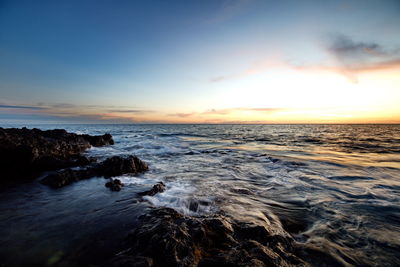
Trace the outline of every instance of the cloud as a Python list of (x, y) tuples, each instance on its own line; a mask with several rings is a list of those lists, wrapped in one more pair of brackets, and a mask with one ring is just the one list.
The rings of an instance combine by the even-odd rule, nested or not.
[(68, 109), (73, 109), (77, 108), (77, 106), (73, 104), (63, 103), (50, 104), (42, 103), (37, 103), (38, 106), (44, 106), (53, 108)]
[(198, 113), (194, 112), (191, 112), (193, 113), (178, 113), (168, 114), (168, 116), (177, 117), (183, 118), (190, 117)]
[(268, 113), (282, 111), (287, 109), (284, 108), (253, 108), (249, 110), (251, 110), (261, 112), (266, 112)]
[(234, 112), (241, 111), (249, 111), (256, 112), (271, 113), (281, 111), (286, 109), (282, 108), (252, 108), (240, 107), (236, 107), (238, 108), (233, 108), (221, 109), (217, 110), (215, 109), (211, 109), (201, 113), (203, 114), (207, 114), (226, 115)]
[(296, 64), (286, 60), (266, 59), (262, 61), (256, 62), (251, 66), (238, 73), (216, 76), (209, 79), (210, 82), (222, 82), (227, 80), (243, 78), (249, 76), (259, 74), (277, 68), (288, 68), (301, 71), (316, 71), (320, 70), (325, 71), (334, 72), (344, 76), (354, 83), (358, 82), (357, 74), (361, 72), (396, 68), (400, 68), (400, 48), (394, 49), (387, 49), (382, 45), (375, 42), (356, 41), (347, 36), (340, 34), (329, 35), (328, 41), (324, 45), (323, 49), (333, 56), (334, 61), (325, 63), (317, 62), (306, 64)]
[(352, 67), (352, 70), (357, 71), (379, 70), (383, 69), (398, 68), (400, 67), (400, 66), (400, 58), (396, 59), (378, 62), (373, 64), (368, 64), (361, 66), (356, 66)]
[(212, 77), (208, 80), (211, 82), (219, 82), (227, 80), (242, 78), (253, 75), (259, 74), (264, 72), (275, 67), (283, 66), (282, 62), (277, 62), (276, 59), (267, 59), (265, 60), (256, 62), (251, 66), (243, 71), (236, 73), (227, 75), (223, 75)]
[(382, 45), (375, 42), (356, 41), (347, 36), (341, 34), (337, 34), (330, 37), (326, 48), (329, 53), (334, 56), (342, 68), (353, 71), (360, 71), (369, 70), (390, 68), (399, 66), (400, 58), (400, 54), (398, 49), (393, 50), (385, 49)]
[(49, 121), (67, 121), (74, 122), (72, 121), (81, 122), (104, 122), (127, 123), (138, 122), (137, 118), (129, 115), (133, 113), (137, 114), (153, 112), (148, 110), (133, 109), (125, 106), (112, 106), (90, 105), (80, 105), (65, 103), (40, 103), (25, 105), (27, 104), (4, 104), (4, 101), (0, 106), (1, 115), (5, 118), (25, 119)]
[(204, 114), (211, 114), (224, 115), (232, 112), (232, 109), (222, 109), (218, 110), (214, 109), (211, 109), (207, 110), (201, 113)]
[(336, 34), (330, 36), (326, 49), (337, 61), (338, 65), (330, 67), (333, 71), (340, 73), (345, 76), (351, 81), (356, 83), (358, 81), (357, 77), (357, 73), (365, 71), (370, 71), (394, 68), (400, 67), (400, 55), (398, 49), (390, 50), (375, 42), (357, 41), (354, 40), (349, 37), (342, 34)]
[(383, 48), (380, 44), (372, 42), (354, 41), (349, 37), (344, 35), (338, 34), (333, 37), (330, 43), (327, 48), (329, 52), (336, 56), (336, 58), (344, 63), (360, 63), (360, 61), (370, 60), (372, 58), (376, 58), (389, 56), (391, 54), (386, 51)]
[(282, 108), (254, 108), (238, 107), (236, 108), (216, 109), (211, 109), (201, 112), (180, 113), (177, 113), (169, 114), (169, 116), (174, 117), (184, 118), (193, 117), (204, 117), (204, 115), (222, 115), (222, 116), (231, 114), (235, 112), (245, 111), (255, 112), (268, 113), (272, 113), (282, 111), (288, 109)]
[(32, 110), (45, 110), (48, 109), (44, 107), (32, 106), (16, 105), (10, 105), (0, 104), (0, 109), (15, 109)]
[(212, 77), (210, 78), (210, 82), (219, 82), (225, 80), (229, 78), (229, 76), (215, 76), (217, 77)]
[(132, 109), (111, 109), (107, 110), (108, 112), (117, 113), (152, 113), (155, 111), (149, 110)]

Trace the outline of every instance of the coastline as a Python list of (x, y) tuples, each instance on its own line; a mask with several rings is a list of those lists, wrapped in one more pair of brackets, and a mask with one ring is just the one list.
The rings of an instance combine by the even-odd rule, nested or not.
[[(281, 229), (272, 229), (271, 225), (243, 224), (215, 215), (211, 218), (186, 216), (170, 208), (156, 208), (148, 214), (141, 217), (140, 226), (127, 236), (129, 245), (126, 250), (119, 252), (103, 266), (214, 266), (218, 265), (241, 266), (261, 266), (265, 264), (279, 266), (306, 266), (304, 262), (293, 254), (293, 240)], [(113, 145), (114, 141), (109, 133), (101, 136), (81, 135), (69, 133), (62, 129), (42, 131), (38, 129), (29, 130), (25, 128), (19, 129), (12, 128), (6, 129), (0, 128), (0, 155), (3, 160), (9, 159), (3, 167), (4, 177), (11, 173), (16, 174), (15, 179), (25, 175), (34, 178), (44, 172), (54, 171), (44, 176), (40, 182), (56, 189), (77, 181), (94, 177), (110, 177), (131, 174), (135, 175), (148, 169), (148, 165), (136, 157), (121, 158), (115, 156), (107, 159), (100, 163), (96, 163), (98, 159), (86, 157), (80, 154), (92, 146), (97, 147)], [(162, 182), (145, 192), (139, 193), (140, 196), (153, 196), (164, 191), (166, 187)], [(117, 179), (112, 179), (105, 185), (115, 191), (120, 191), (123, 184)], [(17, 166), (9, 164), (20, 158)]]
[[(340, 258), (327, 248), (323, 249), (306, 242), (312, 230), (319, 226), (319, 216), (340, 231), (346, 227), (338, 223), (347, 223), (344, 219), (334, 220), (327, 212), (337, 212), (337, 208), (313, 215), (318, 204), (309, 203), (296, 195), (286, 204), (279, 199), (284, 196), (279, 190), (276, 178), (292, 175), (286, 184), (290, 187), (285, 192), (294, 193), (297, 183), (312, 182), (304, 173), (324, 168), (331, 172), (334, 167), (344, 170), (343, 164), (335, 166), (331, 163), (316, 167), (313, 162), (296, 159), (293, 151), (290, 158), (271, 153), (255, 153), (251, 146), (236, 151), (232, 146), (243, 147), (245, 141), (220, 139), (210, 148), (208, 135), (195, 129), (182, 131), (180, 127), (169, 132), (162, 128), (156, 133), (152, 128), (121, 128), (111, 131), (116, 144), (89, 148), (79, 156), (98, 159), (86, 165), (72, 168), (77, 171), (97, 166), (117, 156), (124, 160), (134, 153), (150, 165), (145, 172), (117, 173), (112, 180), (108, 178), (109, 187), (105, 187), (104, 175), (90, 171), (84, 173), (100, 178), (87, 179), (53, 188), (39, 183), (48, 173), (14, 188), (14, 192), (4, 192), (0, 208), (3, 212), (6, 204), (12, 207), (17, 203), (18, 215), (22, 211), (18, 206), (24, 205), (26, 212), (33, 208), (37, 212), (42, 202), (48, 207), (39, 215), (47, 222), (42, 224), (42, 241), (51, 240), (51, 233), (65, 229), (71, 237), (59, 236), (59, 240), (65, 240), (67, 248), (55, 250), (45, 257), (55, 266), (79, 266), (83, 265), (106, 266), (250, 266), (318, 266), (324, 264), (331, 266), (362, 263), (353, 259)], [(326, 176), (321, 193), (327, 194), (327, 182), (346, 185), (344, 193), (349, 191), (349, 185), (365, 184), (374, 180), (375, 174), (366, 175), (347, 174)], [(321, 137), (297, 137), (293, 141), (301, 140), (311, 148), (322, 144)], [(271, 137), (265, 134), (263, 138), (246, 134), (250, 145), (273, 142)], [(317, 195), (314, 187), (303, 187), (301, 194)], [(352, 145), (358, 149), (367, 149), (379, 152), (385, 150), (375, 147), (362, 147), (359, 143)], [(348, 194), (350, 198), (369, 201), (369, 195), (357, 194), (353, 196)], [(30, 216), (25, 216), (19, 225), (27, 227), (29, 220), (34, 221)], [(15, 265), (24, 266), (16, 261), (8, 261), (5, 266)], [(101, 134), (108, 131), (100, 127), (92, 133)], [(175, 144), (183, 147), (181, 152), (170, 145)], [(12, 216), (8, 221), (16, 223), (18, 217)], [(225, 147), (218, 146), (219, 142), (230, 142)], [(114, 186), (120, 187), (118, 192), (108, 190)], [(272, 209), (257, 205), (263, 201)], [(117, 161), (117, 169), (121, 171), (121, 161)], [(256, 166), (268, 167), (269, 173)], [(215, 168), (209, 168), (210, 162), (215, 162)], [(151, 150), (153, 154), (146, 153), (143, 147)], [(5, 257), (4, 250), (0, 252), (0, 259)], [(383, 251), (388, 253), (392, 250), (382, 247)], [(62, 174), (64, 169), (51, 172)], [(35, 204), (28, 201), (38, 198)], [(188, 142), (199, 145), (186, 146)], [(395, 250), (397, 243), (390, 243)], [(38, 259), (38, 265), (46, 265)], [(35, 233), (29, 230), (28, 235)], [(337, 195), (338, 189), (333, 188)]]

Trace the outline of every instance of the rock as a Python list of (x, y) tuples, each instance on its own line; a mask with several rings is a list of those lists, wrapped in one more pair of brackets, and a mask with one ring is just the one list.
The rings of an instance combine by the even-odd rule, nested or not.
[(118, 192), (122, 189), (121, 185), (115, 184), (114, 184), (110, 187), (111, 191), (115, 191)]
[[(73, 182), (81, 180), (90, 178), (95, 176), (104, 177), (108, 177), (119, 176), (125, 174), (137, 174), (146, 171), (148, 168), (147, 164), (135, 156), (122, 157), (118, 156), (115, 156), (100, 163), (93, 164), (81, 169), (65, 169), (52, 174), (48, 175), (41, 180), (41, 183), (52, 187), (57, 188), (67, 185)], [(106, 187), (110, 187), (114, 191), (120, 191), (122, 184), (120, 180), (114, 179), (111, 185), (106, 182)]]
[(122, 189), (123, 183), (118, 179), (112, 179), (104, 185), (108, 188), (110, 188), (111, 191), (120, 191)]
[(123, 184), (119, 179), (115, 179), (113, 180), (114, 184), (115, 184), (123, 186)]
[(144, 196), (148, 195), (149, 196), (153, 196), (158, 193), (161, 193), (165, 191), (165, 184), (163, 182), (159, 182), (153, 186), (150, 190), (139, 193), (139, 195)]
[(93, 136), (85, 134), (86, 135), (80, 135), (85, 139), (93, 146), (98, 147), (96, 146), (112, 145), (114, 144), (114, 140), (113, 140), (111, 135), (110, 134), (106, 134), (99, 136)]
[(135, 156), (130, 156), (125, 158), (118, 156), (113, 157), (109, 158), (102, 162), (97, 168), (98, 174), (102, 176), (109, 177), (117, 176), (128, 173), (137, 174), (148, 170), (148, 165)]
[(0, 127), (0, 164), (1, 176), (0, 183), (8, 183), (20, 179), (30, 179), (36, 177), (40, 172), (76, 166), (85, 166), (93, 161), (79, 154), (91, 146), (100, 146), (113, 144), (114, 142), (110, 134), (99, 136), (82, 135), (71, 133), (61, 129), (43, 131), (38, 129), (30, 129), (24, 128), (20, 129), (14, 128), (5, 129)]
[[(214, 215), (206, 217), (195, 217), (185, 216), (170, 208), (158, 208), (141, 217), (139, 225), (127, 238), (127, 248), (106, 264), (111, 266), (135, 266), (135, 259), (144, 259), (153, 266), (264, 266), (308, 266), (305, 262), (293, 254), (295, 252), (291, 244), (295, 242), (288, 235), (278, 236), (273, 229), (267, 229), (272, 225), (255, 225), (247, 223), (239, 223), (221, 215)], [(118, 265), (118, 263), (127, 263), (124, 265)]]
[(67, 169), (59, 171), (55, 173), (50, 174), (46, 176), (40, 181), (41, 183), (49, 186), (55, 188), (59, 188), (77, 181), (90, 178), (96, 175), (95, 171), (91, 168), (86, 168), (82, 169)]
[(196, 201), (191, 201), (189, 205), (189, 209), (190, 211), (197, 212), (199, 205), (200, 204)]

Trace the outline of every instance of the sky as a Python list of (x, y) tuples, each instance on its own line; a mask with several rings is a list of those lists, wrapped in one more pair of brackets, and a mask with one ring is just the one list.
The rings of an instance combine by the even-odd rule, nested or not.
[(40, 1), (0, 0), (0, 124), (17, 122), (26, 123), (290, 123), (400, 123), (400, 1), (396, 0), (273, 1), (263, 0), (159, 1), (73, 1)]

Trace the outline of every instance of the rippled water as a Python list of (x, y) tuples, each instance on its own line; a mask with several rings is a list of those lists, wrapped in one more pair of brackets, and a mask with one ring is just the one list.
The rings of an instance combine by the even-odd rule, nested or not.
[[(95, 134), (111, 133), (116, 141), (115, 146), (89, 149), (87, 155), (103, 158), (114, 155), (135, 154), (150, 164), (150, 171), (137, 177), (127, 176), (119, 177), (126, 185), (121, 192), (111, 192), (104, 187), (105, 179), (97, 178), (78, 182), (55, 191), (35, 182), (5, 189), (0, 193), (0, 258), (4, 263), (13, 265), (65, 263), (70, 265), (97, 263), (110, 256), (126, 235), (127, 231), (135, 227), (138, 216), (154, 206), (166, 206), (192, 216), (220, 213), (240, 221), (270, 220), (280, 224), (296, 239), (300, 246), (328, 252), (337, 261), (324, 264), (394, 266), (400, 264), (400, 125), (60, 125), (56, 126), (42, 125), (41, 129), (64, 128), (72, 132)], [(163, 193), (141, 199), (136, 193), (146, 190), (159, 181), (163, 181), (168, 189)]]

